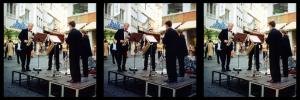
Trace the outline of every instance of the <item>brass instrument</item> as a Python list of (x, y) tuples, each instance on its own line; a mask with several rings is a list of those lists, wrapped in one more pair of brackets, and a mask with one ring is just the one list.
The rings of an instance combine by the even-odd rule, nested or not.
[(30, 38), (27, 42), (26, 46), (30, 46), (32, 44), (33, 40), (33, 39)]
[(226, 46), (230, 46), (233, 41), (233, 38), (232, 40), (233, 36), (231, 36), (226, 45)]
[(47, 55), (51, 52), (54, 46), (54, 43), (52, 41), (51, 43), (47, 49), (46, 52)]
[(147, 43), (142, 49), (142, 54), (145, 54), (149, 48), (150, 47), (150, 43), (148, 41)]
[(125, 39), (124, 40), (122, 44), (122, 46), (125, 46), (129, 44), (129, 39), (127, 38)]
[(252, 41), (250, 44), (246, 49), (246, 54), (249, 55), (249, 54), (254, 47), (254, 43)]

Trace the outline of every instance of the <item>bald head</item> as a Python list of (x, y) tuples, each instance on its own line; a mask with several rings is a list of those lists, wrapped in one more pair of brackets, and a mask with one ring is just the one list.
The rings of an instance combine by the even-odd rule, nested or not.
[(230, 32), (233, 28), (234, 24), (230, 22), (229, 24), (228, 22), (228, 30), (230, 30)]
[(33, 24), (32, 23), (28, 23), (28, 30), (30, 30), (31, 31), (33, 27)]
[(123, 25), (124, 30), (126, 30), (127, 31), (129, 27), (129, 24), (128, 23), (124, 23), (124, 27)]

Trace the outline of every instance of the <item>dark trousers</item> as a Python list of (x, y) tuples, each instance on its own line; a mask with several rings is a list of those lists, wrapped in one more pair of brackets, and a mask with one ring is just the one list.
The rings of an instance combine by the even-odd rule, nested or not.
[(71, 76), (73, 81), (76, 82), (81, 81), (80, 67), (79, 63), (80, 59), (79, 55), (75, 55), (70, 53), (69, 59), (70, 61), (70, 70)]
[(227, 70), (231, 69), (229, 68), (231, 56), (231, 50), (225, 49), (221, 51), (221, 58), (222, 66), (222, 70), (225, 70), (225, 61), (227, 61), (226, 66), (226, 70)]
[(255, 58), (254, 57), (255, 60), (256, 70), (259, 70), (260, 67), (259, 62), (259, 51), (257, 48), (255, 52), (254, 51), (255, 48), (252, 49), (254, 50), (251, 50), (248, 56), (248, 60), (249, 58), (248, 63), (248, 69), (251, 70), (252, 68), (252, 66), (253, 54)]
[(221, 50), (217, 50), (216, 52), (218, 65), (220, 63), (219, 59), (221, 59)]
[(111, 52), (113, 64), (115, 64), (116, 56), (116, 50), (111, 50)]
[(169, 81), (177, 81), (177, 77), (176, 66), (176, 55), (175, 57), (174, 53), (166, 53), (166, 65), (167, 73)]
[(5, 54), (4, 58), (7, 58), (8, 48), (6, 46), (5, 50)]
[(63, 56), (64, 60), (67, 55), (67, 51), (63, 51)]
[(25, 49), (21, 51), (21, 56), (22, 70), (25, 70), (25, 59), (27, 61), (26, 64), (26, 70), (27, 70), (31, 69), (29, 68), (31, 56), (31, 50), (29, 50)]
[(18, 65), (20, 63), (19, 59), (21, 58), (21, 50), (16, 50), (17, 61)]
[(263, 51), (263, 56), (264, 60), (267, 55), (267, 51)]
[(155, 62), (155, 51), (152, 51), (152, 53), (150, 49), (152, 48), (147, 49), (149, 50), (144, 54), (144, 69), (146, 70), (148, 66), (148, 62), (149, 54), (151, 59), (152, 70), (155, 70), (156, 67)]
[(53, 50), (49, 53), (48, 58), (49, 58), (48, 65), (48, 70), (51, 70), (52, 69), (52, 65), (53, 55), (55, 58), (55, 63), (57, 72), (58, 71), (60, 67), (59, 56), (59, 52), (58, 47), (54, 53), (54, 50), (56, 48), (53, 48)]
[(88, 77), (88, 56), (82, 56), (81, 59), (82, 57), (82, 61), (83, 67), (82, 65), (83, 69), (83, 73), (84, 77)]
[(162, 55), (162, 51), (158, 51), (158, 58), (159, 60)]
[(276, 82), (281, 81), (281, 75), (280, 71), (279, 60), (280, 58), (278, 54), (274, 54), (270, 53), (269, 60), (270, 58), (270, 71), (272, 79), (272, 80)]
[[(124, 51), (120, 52), (122, 51), (117, 51), (116, 55), (117, 65), (118, 66), (118, 70), (121, 70), (121, 65), (122, 67), (122, 71), (123, 70), (127, 69), (125, 67), (127, 56), (127, 51)], [(122, 65), (121, 64), (122, 61)]]
[(180, 77), (184, 77), (185, 73), (185, 69), (184, 66), (185, 68), (184, 63), (184, 57), (186, 56), (179, 55), (181, 56), (177, 56), (177, 57), (179, 64), (179, 75)]
[(281, 56), (283, 67), (282, 65), (283, 69), (283, 73), (284, 77), (287, 77), (288, 75), (288, 56)]

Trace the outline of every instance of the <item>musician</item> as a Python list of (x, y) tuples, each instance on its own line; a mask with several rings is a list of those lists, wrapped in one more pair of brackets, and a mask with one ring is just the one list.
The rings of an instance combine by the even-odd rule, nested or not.
[(178, 50), (177, 58), (179, 63), (179, 77), (184, 77), (185, 73), (184, 62), (184, 58), (188, 55), (188, 51), (186, 43), (185, 36), (181, 33), (183, 32), (177, 32), (179, 33), (178, 44), (177, 42), (178, 47), (177, 51)]
[(81, 56), (83, 67), (83, 75), (84, 77), (88, 77), (88, 59), (91, 55), (92, 57), (92, 52), (90, 43), (89, 38), (86, 31), (83, 31), (81, 32), (83, 37), (82, 36), (81, 45), (82, 50), (81, 52)]
[(165, 22), (166, 30), (165, 35), (163, 39), (163, 43), (165, 47), (166, 51), (165, 50), (166, 58), (166, 64), (168, 79), (166, 82), (173, 83), (173, 82), (177, 82), (177, 78), (176, 65), (176, 54), (178, 53), (176, 49), (178, 48), (176, 44), (177, 42), (179, 37), (176, 31), (172, 27), (172, 23), (171, 21), (167, 21)]
[[(257, 43), (257, 45), (254, 45), (254, 46), (250, 52), (249, 51), (248, 58), (248, 69), (246, 70), (251, 70), (252, 68), (252, 62), (253, 56), (254, 54), (255, 60), (256, 69), (258, 72), (260, 67), (259, 62), (259, 54), (260, 50), (259, 49), (260, 43)], [(257, 33), (257, 29), (255, 29), (254, 28), (253, 33)], [(250, 46), (251, 42), (249, 39), (247, 43), (248, 43)]]
[(116, 56), (117, 47), (116, 46), (116, 41), (114, 39), (113, 42), (110, 46), (110, 51), (112, 56), (113, 64), (115, 64)]
[[(31, 71), (30, 68), (30, 67), (29, 64), (30, 66), (31, 53), (33, 49), (33, 42), (30, 43), (28, 47), (27, 44), (27, 43), (31, 41), (32, 41), (32, 40), (34, 33), (32, 31), (33, 25), (34, 24), (30, 23), (29, 22), (28, 27), (27, 29), (23, 29), (20, 33), (18, 37), (21, 42), (21, 56), (22, 70), (23, 72), (26, 71)], [(25, 59), (26, 61), (26, 70), (25, 69)]]
[(70, 33), (69, 33), (67, 38), (66, 41), (69, 46), (69, 55), (70, 65), (70, 69), (71, 77), (72, 79), (67, 82), (76, 83), (77, 83), (81, 81), (80, 67), (79, 63), (80, 58), (81, 46), (79, 45), (81, 42), (82, 38), (82, 34), (76, 29), (75, 28), (76, 23), (74, 21), (70, 21), (68, 24), (70, 29)]
[[(148, 64), (148, 60), (150, 54), (151, 61), (152, 71), (155, 71), (155, 66), (156, 68), (155, 61), (155, 55), (157, 47), (157, 43), (152, 43), (152, 47), (150, 44), (150, 47), (148, 49), (144, 54), (144, 69), (142, 70), (147, 70)], [(144, 41), (143, 39), (144, 43), (143, 47), (144, 46), (143, 48), (147, 46), (148, 42), (145, 37), (145, 34), (144, 36)], [(149, 31), (149, 33), (153, 33), (153, 28), (150, 28)]]
[(281, 44), (280, 42), (282, 41), (282, 36), (281, 32), (276, 29), (275, 28), (276, 23), (274, 21), (270, 21), (268, 24), (268, 25), (270, 29), (270, 33), (269, 33), (267, 38), (266, 41), (269, 46), (269, 51), (270, 67), (270, 71), (272, 79), (267, 82), (276, 83), (281, 81), (281, 80), (280, 65), (279, 67), (280, 63), (279, 63), (281, 51), (280, 49), (281, 49), (280, 43)]
[(283, 69), (282, 67), (283, 71), (283, 75), (284, 77), (288, 77), (288, 58), (293, 55), (292, 54), (289, 38), (288, 35), (286, 31), (282, 31), (282, 37), (283, 35), (281, 42), (281, 47), (282, 49), (281, 56), (283, 67), (282, 65)]
[[(56, 71), (59, 71), (60, 65), (59, 56), (60, 50), (59, 49), (61, 48), (59, 48), (61, 44), (62, 43), (56, 43), (56, 45), (53, 43), (49, 40), (48, 41), (49, 45), (52, 43), (53, 46), (54, 44), (54, 46), (50, 52), (49, 51), (48, 58), (48, 69), (46, 70), (51, 70), (52, 68), (52, 64), (53, 56), (54, 54), (55, 61)], [(57, 32), (57, 29), (53, 29), (53, 32)], [(47, 47), (49, 48), (50, 46)]]
[[(228, 27), (227, 29), (223, 29), (220, 33), (218, 37), (221, 42), (221, 56), (222, 70), (223, 72), (226, 71), (231, 71), (230, 68), (230, 66), (231, 52), (233, 49), (233, 44), (232, 42), (234, 41), (230, 42), (232, 40), (234, 33), (232, 32), (233, 24), (234, 23), (228, 23)], [(226, 66), (226, 70), (225, 69), (225, 60), (227, 60)]]
[[(116, 43), (117, 47), (117, 50), (116, 57), (118, 69), (119, 72), (123, 71), (127, 71), (125, 66), (127, 57), (128, 46), (129, 46), (127, 41), (125, 40), (128, 39), (129, 34), (127, 30), (128, 30), (129, 26), (128, 22), (127, 24), (126, 22), (123, 27), (123, 29), (119, 29), (115, 34), (114, 39), (118, 42)], [(122, 65), (121, 64), (122, 61)], [(122, 66), (122, 70), (121, 67)]]

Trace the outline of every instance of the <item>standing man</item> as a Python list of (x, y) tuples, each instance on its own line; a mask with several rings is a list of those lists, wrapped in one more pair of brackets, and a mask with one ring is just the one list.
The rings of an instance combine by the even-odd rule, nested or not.
[(280, 45), (282, 40), (282, 36), (281, 32), (276, 29), (275, 28), (276, 23), (274, 21), (270, 21), (268, 24), (268, 25), (270, 29), (270, 33), (269, 33), (267, 38), (266, 41), (269, 46), (269, 51), (270, 67), (270, 71), (272, 79), (267, 82), (275, 83), (280, 82), (281, 82), (281, 77), (280, 68), (279, 64), (280, 65), (279, 61), (280, 59), (281, 46)]
[(178, 52), (177, 57), (179, 64), (179, 77), (184, 77), (185, 73), (184, 58), (188, 55), (188, 51), (185, 38), (184, 34), (181, 32), (177, 32), (179, 33), (179, 37), (177, 41), (178, 49), (177, 48)]
[[(233, 49), (233, 37), (234, 33), (232, 32), (233, 24), (234, 23), (228, 23), (228, 27), (227, 29), (223, 29), (220, 33), (218, 37), (221, 42), (221, 54), (222, 70), (223, 72), (226, 71), (231, 71), (230, 68), (230, 66), (231, 52)], [(225, 69), (225, 61), (227, 60), (226, 66), (226, 70)]]
[(219, 39), (218, 41), (215, 45), (215, 50), (217, 58), (217, 63), (220, 64), (220, 60), (219, 62), (220, 58), (221, 52), (221, 41)]
[(83, 31), (81, 32), (83, 37), (82, 36), (81, 47), (82, 49), (81, 56), (83, 68), (83, 75), (84, 77), (88, 77), (88, 59), (91, 55), (92, 57), (92, 54), (90, 42), (89, 38), (87, 34), (87, 32)]
[(171, 21), (167, 21), (165, 22), (166, 30), (165, 35), (163, 39), (163, 43), (165, 47), (166, 51), (165, 50), (166, 58), (166, 66), (168, 78), (169, 79), (165, 82), (174, 83), (172, 82), (177, 82), (177, 78), (176, 65), (176, 61), (177, 51), (176, 49), (178, 48), (176, 44), (174, 43), (177, 43), (179, 38), (178, 33), (177, 35), (176, 29), (175, 31), (172, 27), (172, 23)]
[[(59, 54), (60, 52), (59, 47), (60, 43), (56, 43), (56, 45), (53, 43), (54, 46), (48, 55), (48, 69), (46, 70), (51, 70), (52, 68), (52, 64), (53, 56), (54, 54), (56, 69), (56, 71), (59, 71), (60, 65), (59, 58)], [(53, 32), (57, 32), (57, 29), (53, 29)], [(49, 42), (48, 40), (49, 45), (52, 43), (53, 42), (49, 40)], [(50, 47), (50, 46), (47, 46), (49, 47)]]
[[(128, 31), (129, 25), (128, 23), (124, 23), (123, 29), (119, 29), (115, 34), (114, 39), (118, 42), (116, 43), (117, 49), (116, 57), (118, 69), (119, 72), (123, 71), (127, 71), (125, 66), (127, 57), (127, 53), (129, 44), (128, 37), (129, 39), (129, 35)], [(122, 63), (122, 70), (121, 67), (121, 61)]]
[[(256, 69), (258, 72), (260, 67), (259, 60), (260, 48), (259, 50), (260, 43), (257, 43), (255, 46), (253, 42), (254, 47), (252, 49), (248, 55), (248, 69), (246, 70), (251, 70), (252, 68), (252, 64), (253, 56), (254, 54), (255, 60)], [(253, 32), (255, 34), (257, 34), (257, 29), (254, 29)], [(252, 43), (249, 39), (248, 44), (249, 42), (248, 46), (249, 45)]]
[(68, 24), (70, 29), (70, 33), (69, 33), (67, 38), (66, 41), (69, 46), (69, 53), (70, 67), (70, 71), (72, 79), (73, 80), (71, 80), (67, 82), (76, 83), (81, 82), (80, 66), (79, 64), (80, 58), (81, 46), (79, 44), (81, 43), (82, 37), (81, 33), (76, 28), (75, 30), (75, 25), (76, 25), (74, 21), (70, 21)]
[(17, 63), (20, 64), (20, 61), (19, 61), (21, 54), (21, 43), (19, 39), (18, 41), (15, 45), (15, 50), (17, 58)]
[(282, 31), (282, 35), (283, 35), (281, 42), (282, 40), (281, 45), (282, 50), (281, 55), (281, 56), (283, 67), (282, 65), (283, 73), (283, 77), (288, 77), (288, 59), (291, 55), (292, 56), (291, 46), (290, 43), (288, 35), (286, 31)]
[(113, 42), (110, 46), (110, 51), (112, 56), (113, 64), (115, 64), (116, 56), (117, 47), (116, 46), (116, 41), (114, 39)]
[[(152, 47), (150, 44), (150, 46), (146, 52), (145, 51), (144, 58), (144, 69), (142, 70), (147, 70), (148, 64), (148, 60), (150, 54), (151, 61), (152, 71), (155, 71), (156, 66), (155, 63), (155, 55), (157, 47), (157, 43), (152, 43)], [(147, 35), (144, 35), (144, 43), (143, 47), (144, 45), (143, 49), (149, 41), (147, 41), (145, 37)], [(149, 30), (149, 33), (153, 33), (153, 29), (151, 27)]]
[[(33, 41), (32, 39), (34, 34), (32, 32), (33, 25), (34, 24), (30, 23), (29, 22), (28, 27), (27, 29), (23, 29), (20, 33), (18, 37), (21, 42), (21, 57), (22, 69), (23, 73), (24, 71), (31, 71), (30, 68), (29, 64), (30, 66), (31, 53), (33, 49)], [(25, 60), (27, 60), (26, 65), (26, 70), (25, 69)]]

